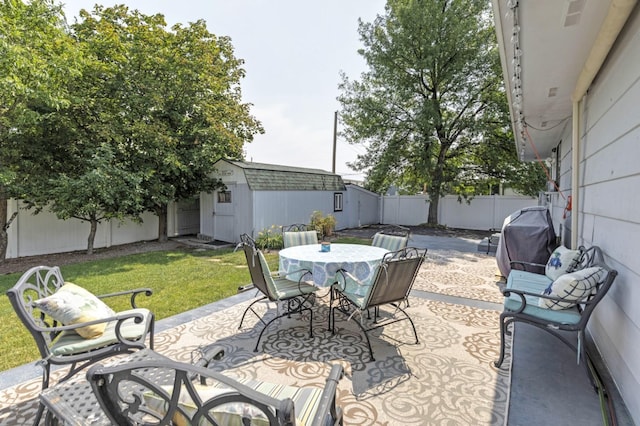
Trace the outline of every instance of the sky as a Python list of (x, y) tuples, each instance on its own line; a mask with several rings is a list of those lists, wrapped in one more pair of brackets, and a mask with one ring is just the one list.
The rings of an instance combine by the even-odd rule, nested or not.
[[(244, 60), (245, 77), (241, 82), (243, 102), (254, 104), (250, 111), (263, 125), (266, 134), (255, 136), (253, 142), (245, 145), (245, 160), (256, 162), (322, 169), (332, 171), (334, 113), (341, 108), (336, 98), (339, 94), (340, 72), (344, 71), (350, 79), (358, 79), (361, 73), (367, 70), (366, 63), (356, 51), (363, 46), (357, 31), (359, 17), (365, 22), (372, 22), (376, 16), (384, 13), (385, 0), (329, 0), (315, 1), (293, 0), (104, 0), (98, 3), (106, 7), (121, 3), (148, 15), (162, 13), (169, 27), (176, 23), (186, 24), (201, 19), (206, 20), (209, 31), (219, 36), (229, 36), (235, 49), (235, 56)], [(347, 164), (366, 151), (363, 146), (349, 144), (338, 136), (336, 147), (336, 172), (346, 179), (363, 180), (363, 175), (350, 169)], [(96, 2), (84, 0), (62, 0), (68, 22), (72, 24), (81, 9), (91, 10)]]

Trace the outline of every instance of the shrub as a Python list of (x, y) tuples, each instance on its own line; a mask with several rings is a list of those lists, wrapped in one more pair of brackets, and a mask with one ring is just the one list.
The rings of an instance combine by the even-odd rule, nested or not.
[(282, 227), (278, 225), (272, 225), (271, 227), (259, 232), (257, 237), (255, 241), (258, 248), (262, 250), (278, 250), (283, 248), (283, 239), (281, 229)]
[(322, 211), (314, 211), (311, 216), (310, 220), (310, 224), (312, 228), (319, 232), (322, 238), (332, 235), (335, 228), (336, 222), (336, 218), (332, 215), (328, 213), (325, 217)]

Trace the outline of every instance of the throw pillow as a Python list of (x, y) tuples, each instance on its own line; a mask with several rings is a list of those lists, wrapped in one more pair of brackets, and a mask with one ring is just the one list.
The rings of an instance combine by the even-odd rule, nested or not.
[[(35, 301), (33, 304), (43, 312), (64, 325), (71, 325), (89, 321), (107, 318), (115, 315), (114, 311), (98, 298), (90, 292), (83, 288), (72, 283), (67, 282), (53, 294), (47, 297)], [(85, 338), (94, 338), (102, 335), (106, 327), (107, 323), (102, 323), (79, 328), (75, 330), (79, 335)]]
[(597, 283), (601, 281), (606, 272), (604, 268), (600, 267), (591, 267), (578, 271), (562, 275), (547, 287), (543, 294), (561, 298), (564, 301), (559, 301), (542, 298), (539, 299), (539, 306), (556, 310), (571, 308), (585, 299), (593, 292), (596, 287)]
[(553, 281), (562, 275), (566, 273), (568, 269), (576, 258), (581, 253), (577, 250), (570, 250), (563, 246), (558, 246), (551, 255), (545, 267), (545, 275)]

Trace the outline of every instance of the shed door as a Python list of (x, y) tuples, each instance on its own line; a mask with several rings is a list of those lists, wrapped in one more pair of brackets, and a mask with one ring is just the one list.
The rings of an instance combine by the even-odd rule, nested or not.
[(235, 218), (235, 211), (237, 193), (235, 184), (227, 184), (227, 189), (224, 191), (220, 190), (216, 192), (214, 199), (214, 209), (213, 213), (214, 221), (214, 239), (219, 241), (232, 242), (236, 241)]

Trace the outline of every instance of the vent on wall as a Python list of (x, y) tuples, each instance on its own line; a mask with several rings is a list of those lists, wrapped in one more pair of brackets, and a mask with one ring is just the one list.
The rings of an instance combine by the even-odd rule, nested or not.
[(567, 2), (567, 11), (564, 17), (564, 26), (567, 27), (579, 24), (581, 14), (585, 6), (586, 0), (571, 0)]
[(557, 87), (553, 87), (551, 88), (550, 88), (548, 93), (548, 97), (553, 97), (557, 95), (557, 91), (558, 89)]

